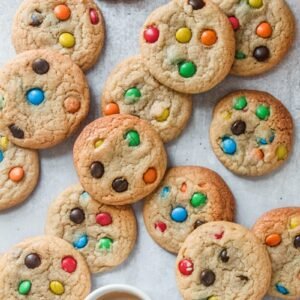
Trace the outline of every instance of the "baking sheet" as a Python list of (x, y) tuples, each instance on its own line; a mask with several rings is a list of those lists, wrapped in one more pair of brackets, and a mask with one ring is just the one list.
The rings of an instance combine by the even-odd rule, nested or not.
[[(297, 38), (287, 58), (277, 68), (265, 75), (245, 79), (230, 76), (212, 91), (194, 97), (194, 107), (193, 116), (187, 128), (180, 138), (167, 146), (170, 166), (181, 165), (202, 165), (217, 171), (226, 181), (235, 195), (237, 203), (237, 222), (249, 227), (253, 225), (257, 217), (267, 210), (278, 207), (300, 204), (300, 138), (299, 134), (300, 124), (300, 45), (299, 32)], [(296, 129), (294, 151), (290, 160), (278, 171), (266, 177), (255, 179), (237, 177), (224, 168), (214, 155), (209, 144), (208, 133), (212, 109), (217, 100), (228, 92), (243, 88), (265, 90), (282, 100), (293, 115)], [(68, 186), (78, 181), (72, 161), (72, 147), (77, 134), (54, 149), (41, 151), (41, 179), (37, 188), (30, 198), (23, 205), (0, 214), (0, 253), (6, 250), (11, 246), (27, 237), (42, 234), (49, 203)], [(87, 75), (91, 89), (92, 101), (91, 110), (86, 124), (99, 116), (99, 104), (101, 91), (105, 81), (114, 66), (123, 59), (139, 52), (139, 31), (147, 16), (152, 10), (167, 2), (166, 0), (106, 0), (98, 2), (104, 14), (107, 30), (106, 44), (101, 58), (95, 67)], [(138, 287), (150, 295), (153, 300), (168, 299), (176, 300), (181, 298), (176, 288), (174, 266), (175, 256), (166, 252), (154, 243), (147, 233), (143, 224), (141, 213), (141, 202), (135, 205), (139, 223), (139, 233), (137, 245), (131, 257), (122, 265), (113, 271), (93, 277), (93, 287), (114, 283), (127, 283)], [(0, 68), (8, 60), (16, 55), (11, 43), (11, 27), (13, 16), (22, 0), (0, 1)], [(298, 26), (300, 23), (300, 0), (288, 0), (297, 19)]]

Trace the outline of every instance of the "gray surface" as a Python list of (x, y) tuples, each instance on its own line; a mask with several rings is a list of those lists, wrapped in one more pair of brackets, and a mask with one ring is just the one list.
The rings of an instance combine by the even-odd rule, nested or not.
[[(237, 202), (238, 213), (237, 220), (244, 225), (251, 226), (262, 213), (272, 208), (299, 204), (300, 183), (300, 140), (299, 136), (300, 122), (300, 60), (299, 51), (300, 41), (298, 35), (297, 40), (288, 56), (280, 66), (266, 75), (249, 79), (230, 77), (212, 91), (195, 97), (193, 117), (183, 135), (175, 142), (167, 146), (170, 160), (170, 166), (185, 164), (206, 166), (215, 170), (223, 176), (234, 192)], [(295, 150), (290, 160), (283, 168), (267, 177), (256, 179), (239, 178), (228, 171), (220, 164), (212, 152), (208, 141), (208, 130), (211, 118), (211, 111), (216, 100), (228, 92), (240, 88), (246, 88), (266, 90), (283, 101), (293, 115), (296, 127), (296, 135)], [(41, 158), (42, 169), (40, 182), (35, 192), (26, 203), (15, 209), (0, 214), (0, 234), (1, 238), (0, 251), (4, 251), (14, 244), (29, 236), (42, 234), (48, 205), (63, 189), (77, 181), (77, 177), (72, 162), (72, 147), (75, 137), (55, 148), (41, 152)], [(166, 0), (124, 1), (109, 0), (99, 1), (106, 20), (107, 30), (106, 46), (102, 56), (96, 67), (88, 73), (88, 77), (92, 94), (92, 108), (87, 123), (98, 116), (100, 93), (106, 78), (114, 66), (124, 58), (138, 52), (138, 38), (139, 30), (148, 14), (155, 8), (167, 2)], [(145, 231), (140, 212), (141, 204), (137, 204), (136, 209), (139, 221), (139, 234), (138, 243), (133, 254), (125, 264), (111, 272), (94, 277), (94, 287), (110, 283), (126, 283), (134, 285), (144, 290), (155, 300), (166, 299), (176, 300), (181, 299), (176, 288), (174, 272), (174, 265), (175, 257), (159, 248), (151, 239)], [(10, 29), (13, 16), (21, 0), (0, 1), (0, 66), (15, 55), (10, 39), (11, 34)], [(289, 0), (300, 25), (300, 6), (298, 0)]]

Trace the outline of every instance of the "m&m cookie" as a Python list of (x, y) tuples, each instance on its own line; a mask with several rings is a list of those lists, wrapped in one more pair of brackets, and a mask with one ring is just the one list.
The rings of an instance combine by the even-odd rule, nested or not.
[(49, 49), (47, 50), (34, 50), (22, 53), (6, 65), (0, 72), (0, 126), (2, 133), (6, 135), (10, 141), (19, 146), (32, 149), (39, 149), (51, 147), (65, 140), (69, 135), (75, 131), (87, 114), (89, 109), (89, 90), (87, 82), (84, 75), (81, 70), (69, 57), (63, 56), (57, 52)]
[(225, 299), (252, 300), (262, 299), (268, 290), (271, 278), (271, 263), (266, 248), (252, 232), (240, 225), (228, 222), (219, 221), (205, 224), (199, 227), (190, 234), (183, 244), (179, 252), (176, 262), (176, 273), (178, 287), (184, 299), (198, 299), (221, 300)]
[(164, 86), (154, 79), (140, 57), (136, 56), (128, 59), (117, 66), (107, 80), (102, 96), (102, 114), (109, 115), (119, 113), (134, 115), (146, 120), (156, 129), (164, 142), (167, 142), (176, 138), (182, 131), (185, 127), (191, 115), (192, 109), (192, 100), (190, 96), (176, 92)]
[(92, 199), (88, 193), (79, 185), (75, 185), (65, 190), (51, 205), (48, 212), (48, 218), (46, 224), (46, 234), (54, 235), (63, 239), (68, 242), (85, 257), (91, 272), (95, 273), (104, 271), (112, 268), (122, 263), (129, 255), (133, 249), (135, 244), (137, 233), (137, 228), (136, 221), (133, 209), (129, 206), (110, 206), (104, 205)]
[(185, 93), (199, 93), (209, 90), (222, 81), (230, 71), (234, 59), (235, 45), (234, 34), (230, 24), (225, 14), (210, 0), (174, 0), (155, 10), (147, 19), (142, 29), (140, 39), (142, 56), (145, 63), (151, 74), (159, 81), (163, 84), (174, 90)]
[(232, 221), (234, 217), (234, 200), (231, 191), (221, 177), (216, 173), (211, 170), (201, 167), (185, 166), (187, 167), (177, 167), (169, 169), (166, 174), (163, 181), (155, 192), (146, 198), (143, 213), (146, 227), (149, 233), (158, 244), (170, 252), (178, 253), (180, 247), (188, 235), (196, 228), (208, 222), (219, 220), (223, 220)]
[(235, 173), (240, 175), (255, 176), (263, 175), (277, 168), (286, 161), (291, 151), (293, 138), (293, 123), (291, 115), (281, 102), (268, 93), (257, 91), (249, 91), (244, 90), (234, 92), (224, 97), (216, 106), (213, 113), (213, 118), (210, 130), (210, 137), (213, 150), (220, 161), (230, 170)]
[(262, 244), (266, 245), (271, 259), (273, 272), (271, 284), (269, 290), (270, 295), (283, 299), (299, 299), (300, 295), (300, 252), (300, 207), (291, 207), (287, 208), (281, 208), (272, 210), (266, 213), (259, 218), (253, 228), (254, 232), (261, 241)]
[(30, 238), (16, 245), (10, 250), (1, 256), (0, 261), (1, 270), (0, 275), (0, 299), (19, 299), (42, 300), (40, 299), (55, 300), (59, 299), (66, 300), (84, 300), (90, 290), (91, 284), (90, 273), (84, 258), (71, 246), (63, 240), (56, 237), (46, 236), (39, 236), (41, 237)]
[(89, 124), (82, 132), (76, 141), (74, 147), (74, 162), (80, 181), (84, 188), (91, 196), (91, 197), (99, 202), (110, 205), (122, 205), (132, 203), (142, 199), (149, 194), (158, 186), (164, 175), (167, 163), (167, 158), (164, 146), (157, 132), (149, 123), (134, 116), (119, 114), (100, 118)]
[(96, 62), (104, 43), (104, 22), (101, 13), (99, 9), (93, 0), (78, 1), (66, 0), (25, 0), (20, 7), (14, 19), (12, 34), (13, 34), (13, 43), (17, 52), (18, 53), (29, 50), (44, 48), (52, 48), (60, 53), (69, 57), (84, 70), (91, 68)]
[(291, 47), (294, 38), (295, 24), (294, 17), (285, 0), (249, 0), (245, 1), (229, 0), (211, 0), (215, 3), (225, 12), (235, 32), (236, 42), (236, 47), (235, 60), (232, 69), (232, 74), (243, 76), (251, 76), (260, 74), (269, 70), (279, 63)]
[(26, 200), (33, 190), (36, 187), (39, 175), (39, 160), (38, 153), (35, 151), (21, 148), (12, 144), (7, 136), (0, 134), (0, 210), (4, 210), (14, 206)]

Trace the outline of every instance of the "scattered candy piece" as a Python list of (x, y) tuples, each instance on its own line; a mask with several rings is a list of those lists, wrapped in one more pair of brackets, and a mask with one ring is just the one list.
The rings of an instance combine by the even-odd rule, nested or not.
[(258, 9), (259, 8), (263, 6), (263, 0), (248, 0), (248, 3), (250, 7)]
[(92, 176), (93, 177), (97, 179), (103, 178), (101, 177), (103, 176), (105, 171), (104, 166), (101, 162), (97, 161), (95, 162), (93, 162), (90, 167), (90, 172)]
[(238, 120), (234, 122), (231, 127), (231, 130), (233, 134), (238, 136), (245, 133), (246, 129), (246, 124), (245, 122), (241, 120)]
[(131, 104), (136, 103), (140, 99), (142, 95), (140, 90), (138, 88), (134, 87), (127, 90), (124, 95), (125, 101), (123, 101), (127, 104)]
[(299, 225), (300, 227), (300, 217), (292, 217), (290, 220), (289, 224), (289, 228), (292, 229), (294, 229), (298, 227)]
[(99, 242), (99, 248), (102, 249), (106, 250), (110, 250), (111, 246), (112, 246), (113, 240), (109, 238), (105, 237), (103, 238), (101, 238)]
[(51, 281), (49, 287), (50, 291), (54, 294), (56, 295), (60, 295), (64, 294), (65, 289), (64, 288), (63, 284), (61, 282), (57, 281)]
[(65, 21), (69, 19), (71, 14), (71, 12), (68, 6), (64, 4), (60, 4), (62, 5), (57, 5), (54, 9), (54, 13), (58, 20)]
[(237, 50), (235, 54), (235, 58), (239, 60), (245, 59), (247, 57), (245, 53), (243, 51), (239, 50)]
[(256, 34), (261, 37), (263, 38), (267, 38), (271, 37), (272, 33), (272, 29), (271, 25), (267, 22), (264, 22), (260, 23), (256, 29)]
[(68, 97), (64, 102), (64, 108), (65, 108), (67, 112), (74, 114), (74, 113), (78, 112), (81, 106), (81, 103), (77, 98), (73, 97)]
[(91, 22), (93, 25), (97, 25), (100, 21), (100, 19), (98, 13), (95, 9), (90, 9), (89, 13)]
[(210, 46), (216, 43), (217, 41), (217, 35), (215, 31), (213, 30), (205, 30), (201, 35), (201, 40), (202, 44), (207, 45), (205, 46)]
[(156, 121), (161, 122), (163, 122), (167, 120), (170, 114), (170, 112), (169, 108), (168, 108), (164, 109), (164, 110), (161, 115), (156, 117)]
[(158, 40), (159, 36), (159, 29), (153, 25), (151, 26), (150, 26), (144, 30), (144, 39), (145, 39), (147, 43), (154, 43)]
[(184, 181), (184, 183), (182, 183), (181, 188), (180, 187), (181, 192), (185, 193), (187, 189), (187, 185)]
[(171, 218), (173, 221), (181, 223), (182, 222), (186, 221), (186, 220), (188, 216), (187, 210), (183, 207), (179, 206), (175, 208), (171, 211)]
[(41, 260), (40, 256), (36, 253), (31, 253), (27, 255), (24, 260), (24, 264), (25, 264), (27, 268), (32, 269), (34, 269), (40, 266), (41, 264)]
[(267, 106), (263, 104), (259, 105), (256, 109), (256, 116), (261, 120), (267, 120), (269, 118), (270, 114), (270, 108)]
[(178, 265), (178, 270), (179, 268), (180, 273), (187, 276), (192, 274), (194, 270), (194, 266), (192, 261), (189, 259), (184, 259), (180, 261)]
[(94, 145), (95, 148), (99, 148), (104, 142), (104, 140), (102, 139), (100, 139), (96, 141)]
[(96, 215), (96, 221), (99, 225), (103, 226), (107, 226), (111, 224), (112, 224), (112, 217), (109, 213), (105, 212), (102, 212)]
[(50, 68), (49, 63), (44, 59), (36, 59), (32, 64), (32, 68), (35, 73), (41, 75), (48, 73), (48, 72)]
[(62, 33), (59, 37), (59, 43), (65, 48), (70, 48), (74, 47), (75, 43), (76, 43), (74, 35), (70, 33)]
[(277, 291), (281, 294), (285, 295), (289, 294), (288, 288), (287, 290), (282, 284), (278, 283), (277, 282), (275, 286)]
[(234, 98), (233, 108), (236, 110), (241, 110), (245, 109), (248, 103), (247, 104), (247, 100), (245, 96), (241, 96), (239, 97), (235, 99)]
[(189, 78), (194, 76), (197, 70), (197, 68), (195, 64), (193, 62), (189, 61), (183, 61), (185, 62), (181, 62), (178, 66), (179, 70), (179, 74), (183, 77), (185, 78)]
[(269, 49), (265, 46), (260, 46), (256, 48), (255, 48), (253, 52), (253, 56), (257, 61), (262, 62), (266, 60), (270, 57), (270, 53)]
[(216, 275), (215, 277), (215, 273), (211, 270), (208, 269), (204, 270), (203, 270), (200, 275), (200, 280), (203, 285), (207, 287), (213, 285), (215, 281)]
[(112, 102), (112, 103), (107, 104), (104, 109), (104, 114), (106, 115), (119, 114), (120, 112), (118, 104)]
[(157, 229), (161, 232), (163, 233), (167, 228), (167, 225), (163, 222), (157, 221), (159, 222), (156, 222), (154, 226), (155, 226), (155, 229)]
[(2, 151), (6, 151), (8, 148), (9, 141), (7, 137), (4, 136), (0, 138), (0, 148)]
[(9, 177), (12, 181), (17, 183), (21, 181), (23, 178), (25, 174), (24, 169), (21, 167), (15, 167), (11, 169), (9, 173)]
[(31, 281), (27, 280), (23, 280), (25, 281), (21, 281), (18, 288), (18, 291), (20, 295), (28, 295), (31, 289), (32, 283), (31, 285)]
[(192, 36), (192, 33), (190, 29), (186, 27), (181, 27), (183, 28), (178, 29), (176, 33), (176, 40), (181, 43), (187, 43), (191, 40)]
[(160, 194), (160, 195), (162, 198), (166, 198), (170, 192), (170, 188), (167, 186), (163, 187), (163, 188)]
[(138, 132), (134, 130), (132, 130), (128, 131), (125, 135), (125, 139), (127, 140), (129, 147), (135, 147), (139, 145), (140, 145), (140, 137)]
[(203, 206), (206, 204), (207, 200), (207, 196), (204, 194), (200, 192), (195, 192), (197, 193), (194, 193), (190, 201), (191, 205), (196, 208), (196, 207)]
[(236, 143), (233, 138), (227, 137), (222, 138), (221, 147), (224, 153), (231, 155), (235, 154), (237, 149), (237, 147)]
[(85, 233), (84, 235), (80, 236), (77, 240), (73, 242), (73, 246), (78, 249), (82, 249), (83, 248), (87, 245), (88, 241), (88, 237)]
[(157, 178), (157, 172), (155, 168), (150, 168), (144, 173), (143, 178), (144, 182), (147, 184), (151, 184), (155, 182)]
[(228, 18), (231, 24), (234, 31), (237, 31), (239, 29), (240, 25), (238, 18), (235, 17), (235, 16), (231, 16)]
[(80, 208), (75, 208), (71, 210), (69, 218), (70, 218), (70, 220), (76, 224), (80, 224), (84, 222), (85, 218), (85, 214), (83, 210)]
[(127, 180), (125, 178), (119, 177), (115, 179), (114, 179), (112, 183), (113, 190), (114, 189), (116, 192), (120, 193), (124, 192), (128, 190), (128, 185), (129, 185)]
[(266, 245), (271, 246), (269, 247), (274, 247), (279, 245), (281, 242), (281, 236), (278, 234), (271, 234), (267, 236), (265, 240)]
[(276, 150), (276, 155), (278, 160), (282, 160), (286, 159), (288, 155), (288, 151), (285, 145), (279, 145)]
[(41, 104), (45, 99), (44, 91), (43, 90), (38, 88), (36, 88), (29, 90), (26, 94), (26, 98), (29, 103), (36, 106)]
[(62, 259), (61, 266), (63, 270), (69, 273), (71, 273), (75, 272), (75, 271), (77, 267), (77, 261), (71, 256), (67, 256)]

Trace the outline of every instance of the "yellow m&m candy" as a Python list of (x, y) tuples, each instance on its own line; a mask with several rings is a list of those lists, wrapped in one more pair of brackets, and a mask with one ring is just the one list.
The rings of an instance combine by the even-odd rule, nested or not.
[(278, 159), (278, 160), (282, 160), (286, 159), (287, 155), (288, 155), (288, 151), (285, 145), (279, 145), (276, 150), (276, 155)]
[(259, 8), (263, 6), (263, 0), (249, 0), (248, 3), (250, 6), (250, 7), (255, 8)]
[(59, 38), (59, 43), (65, 48), (70, 48), (74, 47), (75, 43), (76, 43), (75, 38), (71, 33), (62, 33)]
[(178, 29), (176, 33), (176, 40), (181, 43), (187, 43), (191, 40), (192, 34), (191, 30), (190, 29), (186, 27), (181, 27), (183, 28)]
[(63, 294), (65, 290), (63, 284), (61, 282), (57, 281), (51, 281), (49, 287), (51, 292), (56, 295), (61, 295)]
[(167, 120), (169, 116), (170, 112), (171, 111), (167, 108), (165, 109), (164, 110), (161, 115), (156, 117), (156, 120), (159, 122), (163, 122)]

